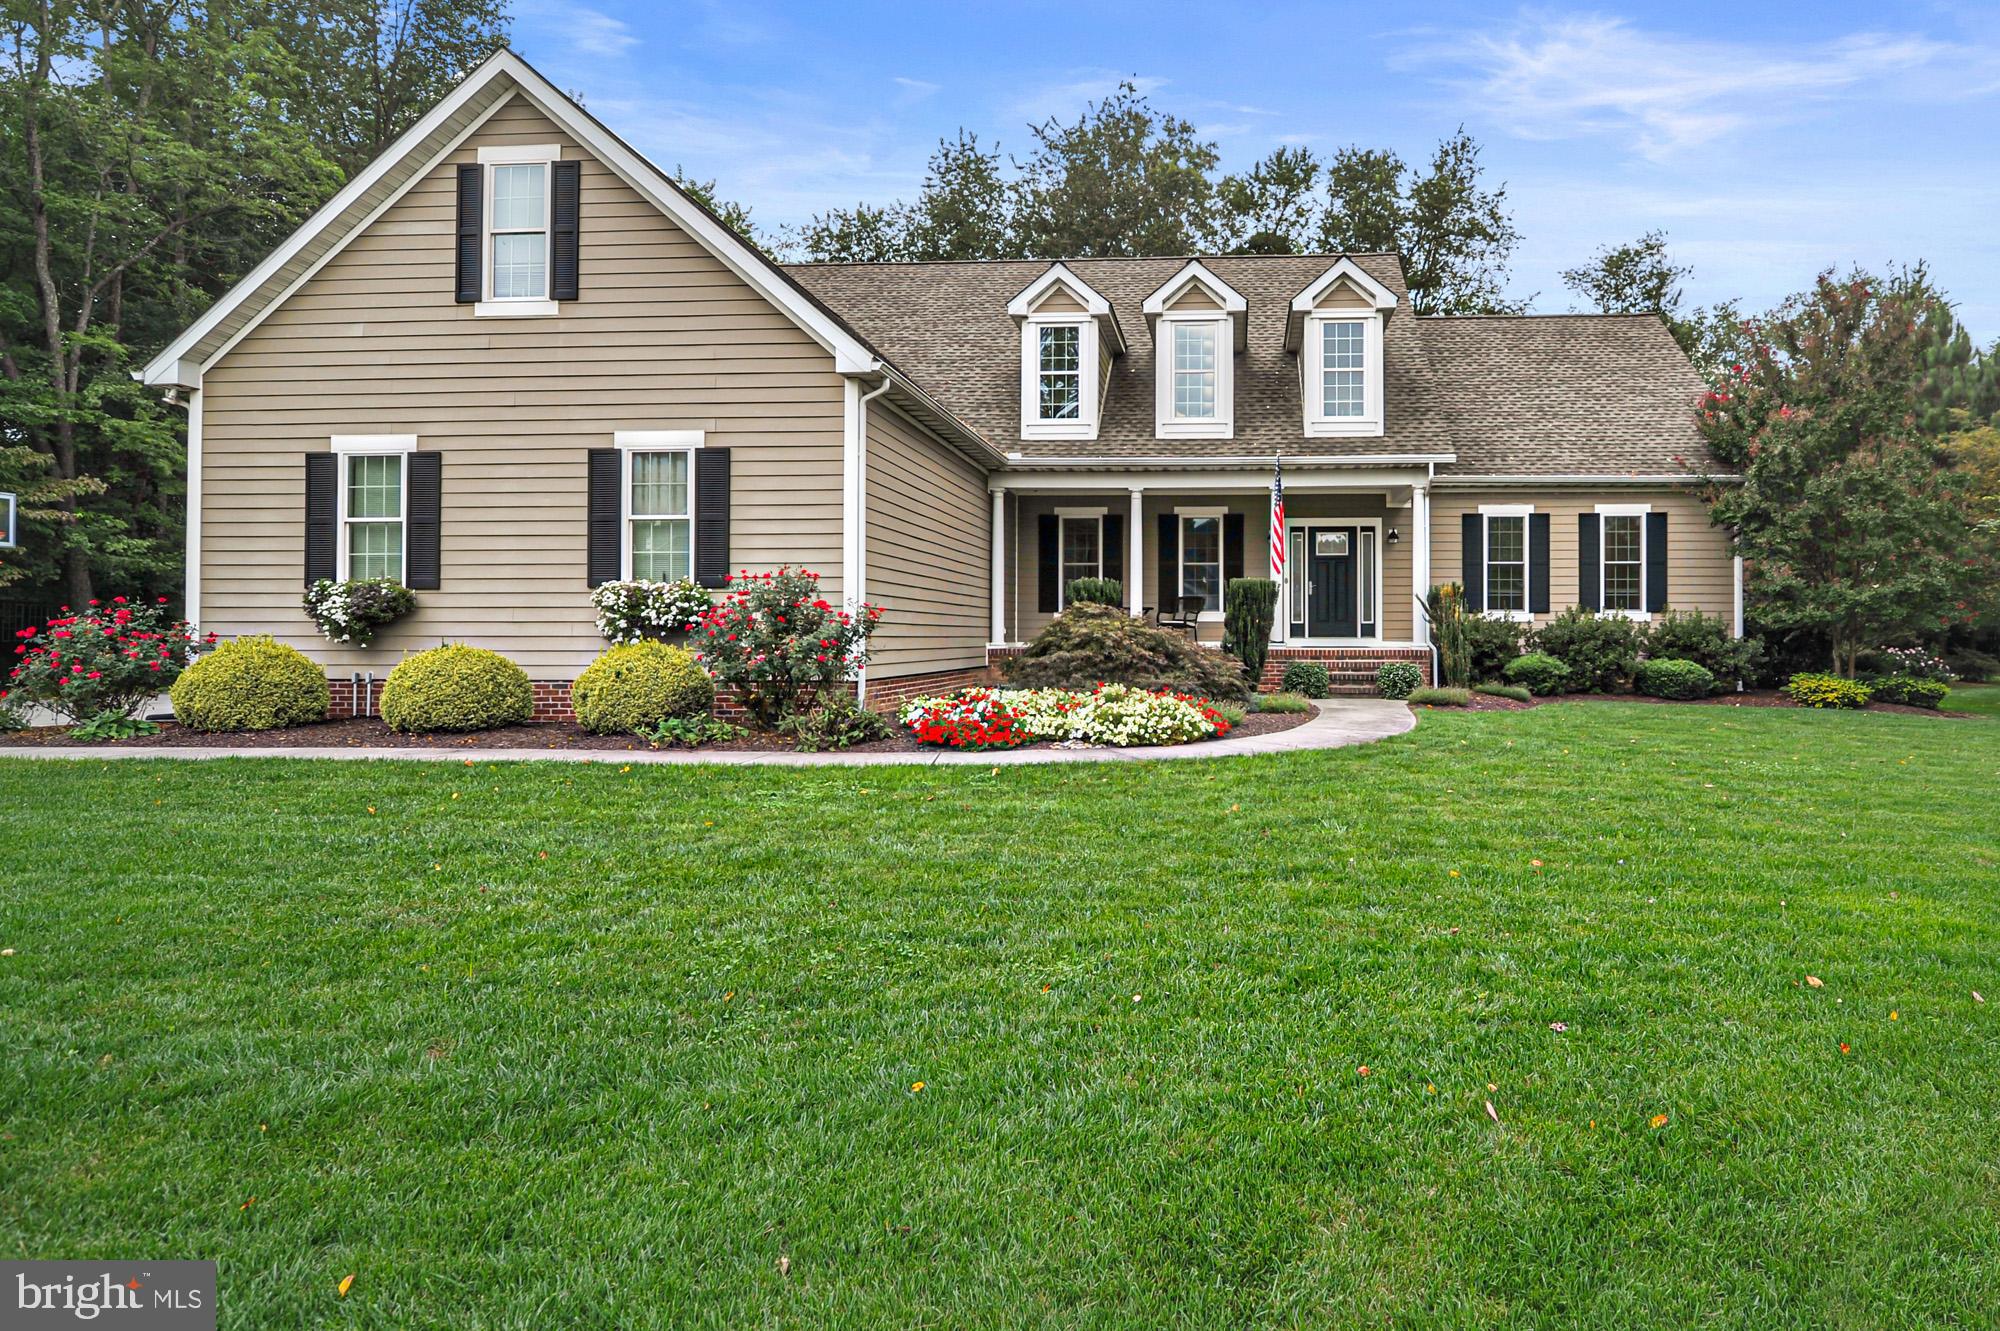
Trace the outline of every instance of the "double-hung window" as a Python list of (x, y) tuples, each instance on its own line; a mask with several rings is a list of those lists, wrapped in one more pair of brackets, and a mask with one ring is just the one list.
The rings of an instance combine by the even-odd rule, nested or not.
[(1230, 438), (1233, 430), (1233, 363), (1232, 326), (1227, 316), (1191, 316), (1169, 312), (1159, 318), (1155, 352), (1159, 359), (1156, 432), (1162, 437)]
[(692, 577), (693, 523), (692, 452), (684, 449), (658, 451), (633, 449), (626, 452), (627, 545), (629, 578), (642, 581), (673, 582)]
[(1173, 375), (1173, 413), (1175, 420), (1204, 421), (1214, 419), (1217, 413), (1218, 367), (1217, 349), (1219, 325), (1213, 321), (1194, 322), (1176, 321), (1172, 325)]
[(1361, 320), (1328, 320), (1321, 325), (1321, 406), (1323, 416), (1330, 420), (1361, 419), (1367, 412), (1365, 323)]
[(1647, 603), (1646, 568), (1646, 529), (1650, 505), (1606, 504), (1596, 507), (1600, 525), (1599, 604), (1603, 612), (1645, 617)]
[(1203, 613), (1220, 610), (1222, 594), (1222, 564), (1224, 515), (1219, 511), (1183, 512), (1180, 517), (1180, 596), (1185, 597), (1201, 597)]
[(407, 455), (415, 448), (415, 436), (335, 436), (334, 447), (338, 462), (338, 577), (345, 579), (389, 579), (400, 582), (405, 578), (407, 539)]
[(554, 163), (561, 159), (560, 145), (521, 146), (500, 145), (480, 149), (480, 162), (485, 174), (485, 221), (483, 243), (484, 297), (476, 312), (484, 314), (554, 314), (555, 306), (551, 296), (551, 190)]
[(1064, 513), (1060, 515), (1060, 579), (1057, 604), (1066, 608), (1068, 603), (1068, 586), (1076, 579), (1101, 577), (1103, 567), (1102, 514), (1097, 512), (1084, 513)]
[(1485, 609), (1490, 612), (1526, 616), (1529, 604), (1528, 519), (1526, 512), (1512, 513), (1488, 513), (1485, 517)]
[(1378, 314), (1335, 312), (1309, 316), (1300, 350), (1307, 436), (1379, 436), (1383, 430), (1383, 320)]
[(1037, 328), (1037, 361), (1038, 420), (1051, 422), (1080, 420), (1083, 405), (1082, 356), (1083, 331), (1079, 324), (1041, 324)]

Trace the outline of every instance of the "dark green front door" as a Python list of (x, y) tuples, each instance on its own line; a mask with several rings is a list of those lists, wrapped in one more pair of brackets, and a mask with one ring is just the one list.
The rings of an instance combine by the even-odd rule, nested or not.
[(1306, 529), (1307, 571), (1308, 580), (1305, 633), (1311, 638), (1350, 638), (1359, 636), (1357, 584), (1358, 529), (1350, 526), (1313, 526)]

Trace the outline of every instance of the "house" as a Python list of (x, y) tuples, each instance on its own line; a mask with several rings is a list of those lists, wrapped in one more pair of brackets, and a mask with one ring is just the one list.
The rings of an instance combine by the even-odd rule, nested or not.
[[(142, 371), (145, 383), (177, 389), (189, 407), (188, 611), (205, 632), (276, 635), (323, 661), (345, 710), (406, 651), (453, 639), (501, 650), (528, 670), (545, 715), (566, 706), (566, 683), (602, 649), (588, 593), (606, 579), (694, 577), (714, 587), (733, 570), (808, 566), (830, 595), (885, 607), (862, 687), (873, 704), (975, 680), (1060, 611), (1069, 579), (1120, 578), (1135, 615), (1189, 609), (1201, 640), (1218, 642), (1225, 581), (1279, 572), (1284, 585), (1272, 659), (1323, 658), (1358, 682), (1382, 660), (1429, 660), (1420, 596), (1433, 582), (1462, 581), (1486, 613), (1537, 620), (1574, 603), (1644, 619), (1672, 605), (1740, 617), (1740, 572), (1689, 486), (1710, 468), (1692, 417), (1701, 382), (1655, 317), (1415, 317), (1394, 255), (1161, 258), (890, 265), (775, 265), (518, 58), (503, 51), (470, 76)], [(365, 651), (326, 643), (300, 608), (302, 582), (350, 575), (399, 577), (420, 603)], [(1283, 456), (1283, 570), (1272, 555), (1270, 492)]]

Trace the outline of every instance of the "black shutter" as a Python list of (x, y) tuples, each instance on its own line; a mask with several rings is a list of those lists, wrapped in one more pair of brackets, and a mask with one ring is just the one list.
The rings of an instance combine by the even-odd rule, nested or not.
[(1582, 609), (1601, 610), (1601, 518), (1594, 512), (1579, 513), (1579, 593), (1577, 603)]
[(1244, 577), (1245, 555), (1245, 515), (1239, 512), (1228, 512), (1224, 519), (1223, 566), (1223, 588), (1225, 593), (1228, 581)]
[(1486, 609), (1483, 577), (1484, 569), (1484, 529), (1482, 516), (1477, 513), (1468, 513), (1462, 516), (1462, 571), (1461, 576), (1466, 606), (1471, 612), (1480, 613)]
[(588, 460), (588, 490), (587, 585), (594, 588), (608, 582), (618, 581), (622, 577), (621, 503), (622, 461), (619, 449), (589, 449)]
[(1550, 610), (1550, 541), (1551, 521), (1549, 513), (1530, 513), (1528, 524), (1529, 548), (1529, 609), (1532, 614), (1547, 614)]
[(1646, 593), (1646, 610), (1651, 613), (1659, 613), (1665, 609), (1668, 601), (1668, 551), (1667, 514), (1663, 512), (1648, 512), (1645, 523)]
[(696, 583), (705, 588), (719, 588), (725, 585), (731, 573), (731, 449), (704, 447), (694, 452), (696, 514), (693, 564)]
[(1103, 577), (1123, 582), (1124, 577), (1125, 541), (1122, 515), (1107, 513), (1102, 520), (1102, 537), (1104, 548), (1102, 554)]
[(305, 454), (305, 510), (304, 583), (308, 586), (321, 579), (334, 579), (337, 575), (337, 517), (338, 457), (329, 451)]
[(1053, 514), (1043, 514), (1038, 516), (1038, 589), (1037, 608), (1040, 613), (1055, 613), (1059, 607), (1059, 586), (1060, 574), (1059, 551), (1059, 517)]
[(483, 168), (477, 164), (465, 164), (457, 167), (457, 199), (455, 297), (457, 303), (475, 303), (483, 299), (482, 229), (483, 223)]
[(441, 452), (428, 451), (409, 454), (407, 461), (407, 548), (405, 566), (405, 585), (412, 590), (436, 590), (441, 582)]
[(1177, 599), (1180, 593), (1179, 580), (1179, 529), (1177, 516), (1172, 513), (1161, 513), (1157, 520), (1158, 547), (1157, 558), (1157, 572), (1158, 576), (1157, 603), (1162, 610), (1178, 610)]
[(551, 207), (551, 265), (550, 296), (557, 301), (578, 299), (579, 276), (580, 163), (574, 161), (558, 161), (552, 164)]

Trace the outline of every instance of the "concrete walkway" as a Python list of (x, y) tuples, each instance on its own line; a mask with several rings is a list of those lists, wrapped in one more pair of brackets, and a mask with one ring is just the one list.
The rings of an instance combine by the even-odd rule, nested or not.
[(1336, 748), (1373, 741), (1412, 730), (1417, 719), (1407, 704), (1380, 699), (1336, 698), (1319, 701), (1319, 715), (1286, 731), (1175, 746), (1051, 748), (962, 752), (946, 750), (865, 754), (762, 751), (505, 749), (293, 747), (192, 748), (115, 745), (61, 748), (0, 747), (0, 757), (88, 760), (125, 759), (207, 760), (237, 758), (506, 762), (543, 761), (633, 764), (685, 764), (810, 766), (1010, 764), (1201, 759)]

